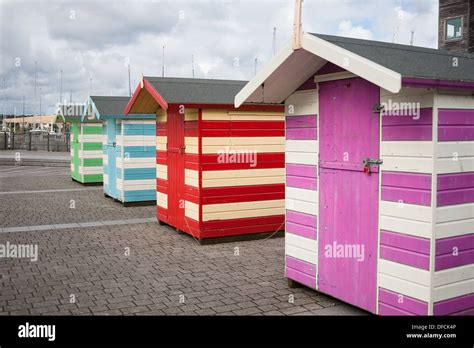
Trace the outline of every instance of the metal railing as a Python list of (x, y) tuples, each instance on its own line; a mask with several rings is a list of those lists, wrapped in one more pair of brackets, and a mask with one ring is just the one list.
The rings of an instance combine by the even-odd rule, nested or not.
[(9, 131), (0, 131), (0, 150), (13, 150), (44, 151), (63, 152), (70, 151), (70, 145), (69, 134), (60, 134), (41, 131), (28, 131), (21, 133), (17, 133)]

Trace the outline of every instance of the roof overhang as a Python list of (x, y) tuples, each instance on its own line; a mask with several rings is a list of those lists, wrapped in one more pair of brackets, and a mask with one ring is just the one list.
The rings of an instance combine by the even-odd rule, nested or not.
[(281, 103), (318, 70), (328, 62), (332, 63), (372, 83), (393, 93), (398, 93), (402, 86), (402, 75), (396, 72), (311, 34), (303, 33), (301, 49), (293, 50), (290, 44), (278, 53), (267, 66), (258, 73), (256, 77), (247, 84), (235, 97), (235, 106), (238, 107), (245, 102)]
[(100, 120), (101, 116), (99, 112), (96, 107), (96, 106), (91, 97), (90, 96), (85, 104), (84, 111), (81, 117), (81, 122), (84, 122), (86, 119), (91, 121), (94, 120)]
[(128, 103), (124, 111), (124, 115), (133, 114), (155, 114), (158, 109), (161, 108), (166, 111), (168, 109), (168, 105), (165, 100), (146, 79), (142, 77), (142, 79), (138, 85), (132, 97)]

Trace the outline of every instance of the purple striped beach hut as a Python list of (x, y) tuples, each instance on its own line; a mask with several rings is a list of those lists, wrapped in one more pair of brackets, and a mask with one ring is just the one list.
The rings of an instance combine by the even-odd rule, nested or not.
[(286, 104), (286, 199), (285, 274), (291, 285), (304, 285), (371, 312), (383, 315), (474, 315), (474, 54), (300, 32), (298, 14), (293, 39), (235, 98), (236, 108), (244, 102)]

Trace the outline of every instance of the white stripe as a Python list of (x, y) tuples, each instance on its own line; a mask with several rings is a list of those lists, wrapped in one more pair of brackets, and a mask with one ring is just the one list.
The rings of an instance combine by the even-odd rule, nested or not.
[(474, 279), (470, 279), (463, 281), (449, 284), (433, 288), (433, 302), (437, 302), (472, 293), (474, 288)]
[(432, 208), (430, 207), (411, 204), (385, 201), (380, 201), (380, 207), (379, 205), (380, 215), (396, 218), (408, 219), (413, 220), (421, 221), (431, 223), (432, 219)]
[(444, 158), (453, 159), (457, 157), (474, 157), (474, 141), (464, 141), (460, 142), (438, 142), (437, 147), (437, 158)]
[(433, 160), (430, 158), (404, 157), (385, 156), (381, 156), (383, 163), (380, 170), (389, 171), (413, 172), (416, 173), (433, 173)]
[(118, 179), (117, 177), (117, 186), (118, 186), (123, 190), (127, 191), (138, 190), (152, 190), (150, 189), (156, 190), (156, 182), (154, 179), (136, 180), (128, 180)]
[(103, 141), (103, 136), (100, 134), (79, 134), (79, 142), (83, 143), (86, 142), (97, 142), (102, 143)]
[(457, 282), (460, 282), (471, 279), (474, 279), (474, 264), (464, 265), (465, 266), (456, 267), (440, 271), (434, 272), (433, 281), (433, 286), (436, 287)]
[[(319, 95), (317, 89), (302, 91), (297, 91), (292, 94), (286, 99), (285, 104), (285, 115), (288, 117), (304, 115), (314, 115), (318, 113), (318, 101)], [(292, 108), (290, 111), (290, 107)]]
[(427, 238), (432, 238), (432, 224), (430, 223), (413, 220), (398, 218), (391, 217), (382, 215), (380, 218), (380, 229), (407, 234), (420, 237)]
[(78, 155), (79, 153), (79, 158), (85, 158), (89, 159), (102, 158), (103, 154), (103, 151), (101, 150), (79, 150)]
[(303, 201), (292, 199), (291, 199), (287, 197), (285, 201), (286, 205), (286, 209), (304, 213), (314, 215), (319, 215), (318, 207), (318, 203), (311, 203)]
[(379, 287), (389, 290), (427, 302), (429, 302), (430, 296), (430, 287), (425, 286), (421, 285), (408, 281), (381, 273), (380, 272), (378, 276), (379, 282), (378, 280)]
[(382, 141), (380, 151), (381, 156), (388, 157), (394, 156), (397, 157), (419, 157), (432, 158), (434, 151), (434, 146), (433, 142), (429, 141)]
[(289, 233), (285, 234), (285, 254), (292, 257), (314, 264), (318, 264), (318, 242), (315, 240)]
[(438, 239), (464, 235), (474, 233), (474, 217), (469, 219), (461, 220), (442, 223), (435, 224), (435, 238)]
[(438, 207), (436, 210), (437, 223), (447, 222), (468, 219), (474, 217), (474, 203), (466, 203), (468, 204), (450, 205), (452, 206)]
[(474, 157), (460, 157), (456, 159), (458, 160), (454, 160), (454, 158), (447, 158), (439, 159), (437, 162), (438, 174), (457, 173), (469, 172), (474, 171)]
[(401, 279), (418, 284), (423, 286), (430, 287), (431, 281), (431, 274), (429, 271), (417, 268), (410, 266), (387, 260), (379, 259), (378, 272), (389, 276)]
[(168, 207), (168, 198), (167, 194), (159, 192), (157, 192), (157, 205), (163, 208), (167, 209)]
[(297, 164), (299, 164), (318, 165), (318, 157), (317, 153), (313, 153), (293, 152), (286, 152), (285, 157), (286, 163)]
[(199, 207), (198, 205), (194, 203), (189, 201), (185, 201), (185, 216), (197, 221), (199, 221)]
[(103, 168), (102, 166), (98, 166), (90, 167), (79, 166), (79, 174), (102, 174), (103, 172)]
[(285, 148), (286, 152), (301, 152), (318, 153), (319, 149), (319, 142), (316, 140), (288, 140), (287, 139)]
[(166, 165), (157, 164), (156, 166), (157, 174), (157, 178), (165, 180), (167, 180), (167, 170), (168, 170)]
[(309, 190), (300, 188), (286, 187), (286, 198), (288, 199), (299, 200), (317, 204), (318, 202), (318, 192), (313, 190)]

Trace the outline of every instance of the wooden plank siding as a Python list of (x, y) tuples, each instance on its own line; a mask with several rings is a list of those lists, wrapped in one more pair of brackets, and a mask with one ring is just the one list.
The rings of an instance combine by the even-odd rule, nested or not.
[(318, 186), (319, 182), (318, 177), (319, 146), (318, 137), (318, 115), (319, 111), (317, 90), (312, 88), (300, 90), (291, 95), (285, 102), (286, 132), (285, 154), (286, 168), (286, 203), (285, 276), (314, 289), (318, 288), (317, 280), (318, 248)]
[(98, 123), (75, 123), (72, 125), (71, 138), (71, 175), (73, 179), (81, 183), (103, 183), (103, 172), (102, 143), (103, 139), (102, 132), (102, 124)]

